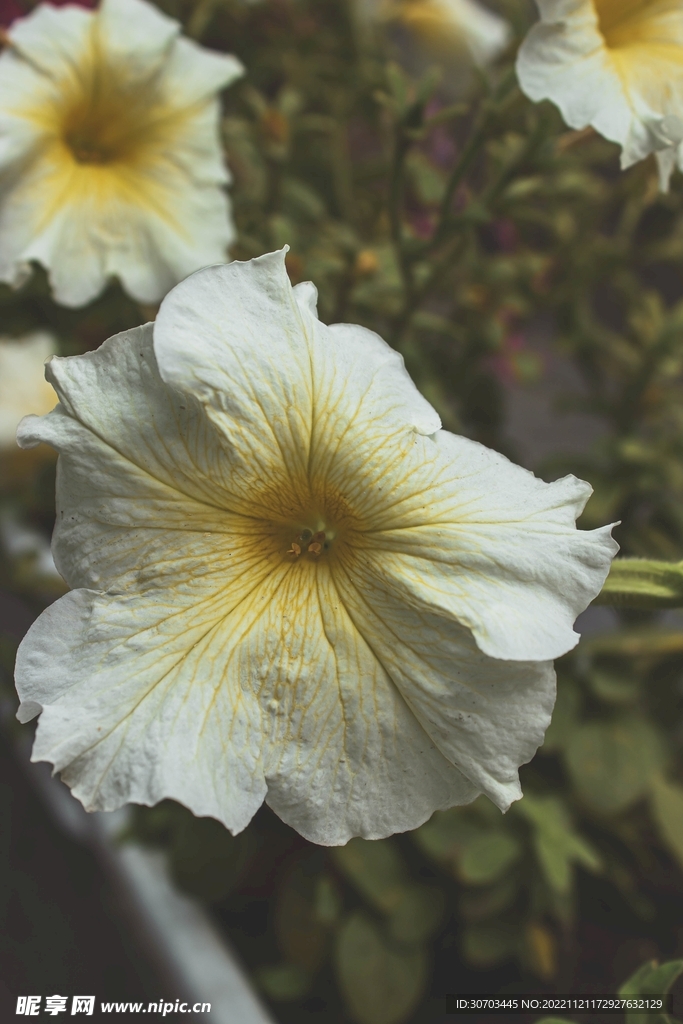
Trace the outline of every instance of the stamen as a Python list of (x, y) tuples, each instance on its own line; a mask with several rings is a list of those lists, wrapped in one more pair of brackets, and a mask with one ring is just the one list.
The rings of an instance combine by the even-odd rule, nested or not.
[(307, 554), (317, 559), (330, 547), (330, 543), (334, 536), (334, 532), (330, 535), (327, 530), (318, 529), (315, 533), (311, 528), (303, 528), (297, 538), (297, 540), (292, 542), (287, 554), (294, 556), (295, 559)]

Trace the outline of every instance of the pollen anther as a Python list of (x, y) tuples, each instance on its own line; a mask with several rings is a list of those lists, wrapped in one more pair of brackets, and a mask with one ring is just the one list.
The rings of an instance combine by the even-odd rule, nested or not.
[(308, 554), (317, 559), (322, 553), (324, 548), (329, 547), (329, 538), (325, 530), (319, 530), (315, 532), (309, 528), (303, 528), (296, 541), (292, 542), (287, 554), (292, 555), (297, 558), (303, 554)]

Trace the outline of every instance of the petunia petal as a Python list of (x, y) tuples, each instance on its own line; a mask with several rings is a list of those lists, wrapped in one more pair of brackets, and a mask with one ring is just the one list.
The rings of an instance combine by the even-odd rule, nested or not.
[(545, 4), (541, 7), (542, 20), (531, 29), (518, 51), (517, 72), (522, 90), (533, 100), (540, 101), (549, 97), (559, 108), (569, 127), (580, 129), (591, 124), (607, 138), (624, 144), (632, 131), (633, 113), (598, 29), (593, 4), (584, 0), (568, 0), (564, 3)]
[(517, 72), (523, 91), (535, 101), (549, 98), (559, 107), (567, 124), (575, 128), (583, 128), (590, 124), (603, 136), (622, 145), (622, 167), (627, 167), (651, 153), (681, 142), (680, 110), (683, 103), (683, 28), (678, 0), (661, 0), (654, 4), (633, 5), (629, 10), (618, 12), (618, 6), (603, 10), (592, 0), (537, 0), (542, 20), (530, 30), (518, 53)]
[(251, 679), (264, 716), (264, 768), (268, 785), (267, 801), (279, 816), (312, 842), (338, 846), (357, 834), (372, 840), (419, 826), (438, 808), (471, 801), (480, 791), (436, 749), (349, 615), (336, 590), (333, 575), (325, 566), (297, 563), (272, 591), (258, 622), (239, 652), (245, 664), (244, 676)]
[(10, 48), (5, 48), (0, 54), (0, 94), (11, 95), (11, 102), (0, 108), (0, 165), (4, 170), (1, 189), (3, 194), (14, 185), (17, 173), (21, 173), (21, 167), (43, 141), (44, 135), (44, 126), (32, 119), (24, 116), (25, 109), (33, 105), (37, 94), (47, 98), (51, 89), (51, 83), (48, 77), (26, 61), (22, 59)]
[(381, 665), (431, 739), (450, 762), (456, 765), (476, 788), (486, 793), (503, 811), (521, 795), (517, 767), (530, 760), (541, 743), (550, 718), (555, 698), (555, 675), (551, 661), (521, 662), (504, 661), (484, 655), (467, 629), (430, 611), (417, 611), (391, 588), (386, 586), (364, 556), (346, 561), (334, 572), (338, 592), (351, 619)]
[(180, 31), (180, 24), (165, 15), (153, 5), (142, 0), (101, 0), (96, 21), (98, 41), (113, 64), (125, 61), (127, 74), (135, 78), (147, 79), (156, 72)]
[[(341, 444), (343, 432), (356, 415), (356, 436), (360, 436), (366, 423), (380, 420), (382, 433), (422, 431), (429, 434), (441, 425), (438, 416), (413, 385), (398, 354), (372, 332), (351, 326), (325, 327), (310, 312), (311, 293), (294, 295), (284, 267), (284, 253), (273, 253), (245, 263), (235, 263), (198, 272), (173, 290), (162, 304), (154, 328), (154, 344), (162, 379), (199, 399), (229, 441), (233, 495), (229, 507), (252, 514), (286, 516), (283, 500), (293, 493), (307, 494), (318, 463), (330, 446)], [(358, 406), (364, 403), (365, 416), (358, 418)]]
[(265, 551), (261, 540), (254, 541), (253, 520), (245, 521), (222, 507), (230, 492), (230, 482), (224, 475), (225, 456), (221, 437), (201, 415), (192, 400), (175, 395), (160, 382), (152, 346), (152, 324), (115, 336), (96, 351), (77, 357), (50, 360), (47, 371), (61, 401), (54, 413), (42, 418), (28, 416), (21, 424), (17, 438), (24, 448), (45, 440), (61, 453), (57, 492), (57, 520), (53, 544), (56, 563), (70, 585), (125, 593), (132, 586), (161, 586), (168, 582), (164, 566), (169, 560), (176, 577), (180, 572), (180, 553), (193, 578), (222, 575), (221, 588), (246, 568), (250, 557), (262, 562)]
[[(480, 649), (491, 657), (522, 661), (554, 659), (574, 647), (580, 637), (572, 629), (575, 618), (599, 592), (618, 546), (609, 535), (610, 526), (594, 531), (577, 531), (574, 524), (592, 490), (573, 476), (548, 484), (494, 452), (470, 440), (440, 430), (434, 438), (407, 438), (391, 458), (380, 448), (367, 454), (363, 471), (365, 500), (359, 492), (355, 502), (372, 529), (358, 536), (369, 570), (382, 585), (415, 609), (445, 614), (471, 629)], [(348, 447), (327, 478), (344, 489), (344, 479), (359, 478), (353, 445)]]
[(79, 60), (89, 44), (94, 17), (93, 13), (80, 6), (70, 4), (60, 8), (48, 3), (41, 3), (25, 18), (17, 19), (10, 28), (8, 33), (13, 48), (31, 64), (55, 81), (75, 73)]
[(208, 50), (189, 39), (179, 35), (164, 64), (162, 75), (162, 87), (170, 100), (179, 108), (201, 103), (213, 98), (216, 92), (226, 87), (244, 74), (244, 68), (240, 61), (234, 56)]
[(104, 597), (87, 590), (74, 590), (47, 609), (35, 623), (18, 649), (16, 676), (21, 702), (19, 720), (26, 721), (42, 710), (32, 760), (49, 760), (88, 810), (114, 810), (129, 801), (151, 805), (168, 796), (188, 805), (196, 814), (215, 816), (235, 833), (244, 828), (262, 802), (266, 790), (259, 758), (261, 736), (258, 706), (225, 670), (225, 638), (221, 636), (217, 607), (211, 602), (182, 601), (175, 592), (167, 604), (156, 595), (147, 602), (139, 596)]

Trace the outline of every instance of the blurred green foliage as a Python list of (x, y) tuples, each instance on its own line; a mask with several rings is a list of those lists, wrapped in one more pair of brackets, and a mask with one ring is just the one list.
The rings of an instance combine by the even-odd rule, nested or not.
[[(288, 243), (287, 267), (294, 282), (311, 278), (318, 285), (322, 320), (359, 322), (377, 331), (404, 355), (409, 371), (449, 427), (515, 457), (505, 429), (506, 393), (534, 388), (561, 410), (590, 414), (596, 440), (577, 455), (558, 449), (534, 469), (548, 478), (574, 471), (595, 487), (580, 524), (587, 529), (619, 520), (615, 533), (626, 555), (680, 562), (683, 555), (683, 191), (679, 175), (666, 195), (659, 194), (653, 161), (619, 172), (617, 148), (589, 132), (569, 132), (549, 104), (533, 105), (519, 92), (513, 72), (514, 47), (455, 102), (437, 73), (413, 80), (383, 35), (361, 19), (351, 0), (269, 0), (249, 6), (238, 0), (165, 0), (160, 5), (206, 45), (237, 53), (248, 73), (226, 96), (222, 133), (234, 181), (231, 191), (239, 234), (232, 256), (243, 260)], [(355, 838), (344, 849), (314, 851), (262, 812), (239, 838), (171, 803), (135, 810), (131, 835), (166, 848), (176, 882), (217, 909), (240, 944), (240, 910), (265, 899), (269, 909), (263, 933), (243, 950), (257, 982), (283, 1020), (396, 1024), (433, 1019), (435, 992), (472, 967), (487, 985), (500, 965), (516, 961), (521, 985), (563, 990), (584, 984), (578, 946), (583, 891), (627, 907), (644, 939), (672, 955), (667, 892), (683, 887), (683, 621), (624, 606), (558, 664), (558, 702), (544, 746), (522, 773), (524, 796), (504, 817), (483, 797), (467, 807), (440, 812), (412, 834), (372, 843)], [(45, 326), (57, 332), (63, 354), (83, 351), (154, 314), (131, 303), (116, 285), (85, 311), (64, 310), (54, 304), (39, 271), (21, 291), (0, 290), (0, 308), (8, 334)], [(4, 490), (1, 502), (45, 530), (53, 509), (42, 481)], [(48, 600), (36, 582), (6, 562), (1, 584), (39, 604)], [(668, 985), (680, 965), (644, 969), (628, 983), (640, 992)], [(521, 37), (533, 15), (525, 0), (498, 3)], [(573, 384), (567, 395), (545, 381), (549, 359), (571, 369)], [(604, 960), (604, 990), (614, 981)]]
[[(672, 986), (683, 971), (683, 961), (676, 960), (660, 964), (655, 961), (643, 964), (618, 990), (618, 994), (624, 997), (634, 999), (652, 996), (664, 996), (668, 994)], [(666, 1012), (627, 1010), (625, 1014), (626, 1024), (679, 1024), (681, 1023)], [(570, 1024), (563, 1018), (547, 1017), (537, 1022), (537, 1024)]]

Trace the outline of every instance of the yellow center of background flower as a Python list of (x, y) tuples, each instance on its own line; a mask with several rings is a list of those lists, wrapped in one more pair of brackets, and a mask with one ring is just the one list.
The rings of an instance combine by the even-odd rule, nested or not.
[(617, 48), (640, 44), (655, 43), (667, 44), (671, 40), (662, 31), (659, 16), (668, 12), (675, 7), (671, 0), (593, 0), (598, 19), (598, 25), (608, 47)]
[(458, 31), (457, 25), (453, 20), (449, 20), (443, 6), (434, 0), (405, 0), (392, 11), (392, 16), (413, 32), (426, 44), (440, 48), (448, 49), (455, 42), (462, 39), (462, 32)]
[(164, 110), (153, 83), (138, 83), (137, 88), (126, 82), (98, 54), (93, 54), (69, 84), (55, 113), (62, 142), (77, 163), (103, 165), (118, 163), (134, 164), (147, 157), (170, 128), (168, 112)]
[[(54, 89), (20, 114), (40, 126), (44, 134), (40, 186), (34, 188), (35, 202), (45, 224), (72, 202), (82, 211), (91, 208), (91, 215), (101, 212), (114, 219), (122, 208), (121, 204), (154, 213), (178, 230), (173, 195), (167, 190), (168, 168), (188, 120), (197, 114), (194, 107), (177, 107), (164, 96), (160, 72), (154, 71), (148, 76), (131, 75), (124, 62), (119, 66), (108, 57), (100, 43), (95, 24), (87, 46), (74, 60)], [(112, 219), (111, 231), (118, 228)]]

